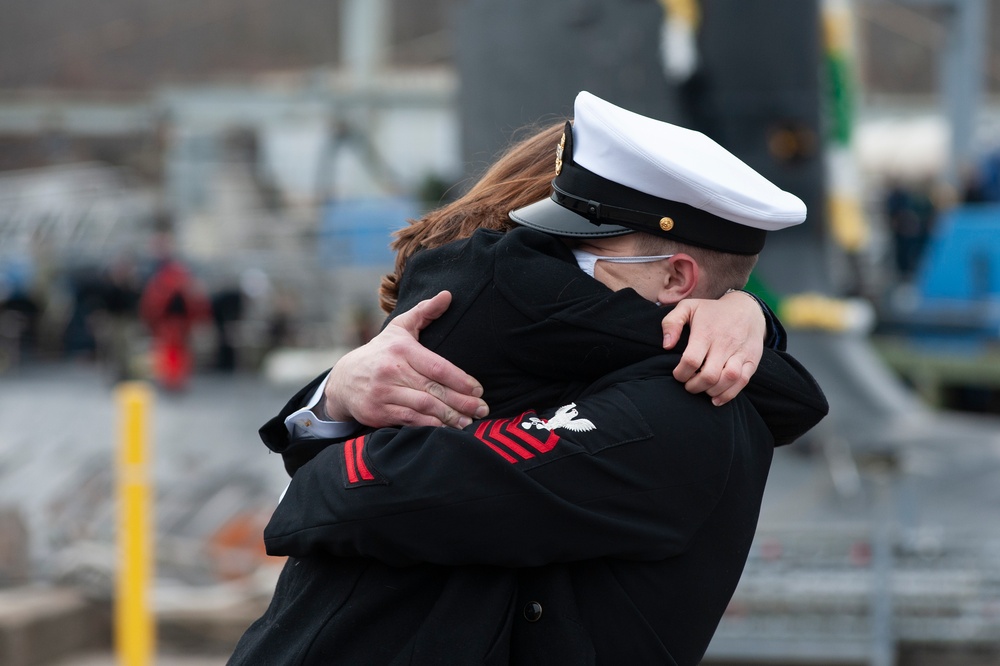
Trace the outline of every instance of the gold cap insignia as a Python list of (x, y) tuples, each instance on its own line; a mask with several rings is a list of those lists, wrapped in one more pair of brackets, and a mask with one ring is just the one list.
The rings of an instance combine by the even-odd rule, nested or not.
[(555, 171), (556, 175), (560, 175), (563, 165), (563, 155), (566, 143), (566, 136), (564, 131), (557, 147)]
[(662, 231), (668, 232), (672, 230), (674, 226), (674, 222), (672, 218), (668, 217), (662, 217), (659, 223), (659, 226)]

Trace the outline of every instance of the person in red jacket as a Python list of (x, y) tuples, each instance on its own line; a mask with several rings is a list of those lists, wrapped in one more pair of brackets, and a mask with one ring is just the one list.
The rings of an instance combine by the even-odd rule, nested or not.
[(167, 259), (152, 276), (144, 287), (140, 303), (140, 314), (153, 336), (153, 372), (157, 382), (166, 389), (174, 391), (185, 388), (193, 367), (193, 355), (191, 347), (191, 333), (195, 326), (208, 318), (209, 308), (208, 302), (200, 286), (185, 266), (177, 259)]

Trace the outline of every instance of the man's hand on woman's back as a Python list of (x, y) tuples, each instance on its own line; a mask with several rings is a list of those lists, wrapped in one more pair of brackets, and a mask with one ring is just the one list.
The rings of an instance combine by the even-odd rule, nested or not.
[(372, 427), (398, 426), (402, 425), (463, 427), (473, 420), (488, 415), (488, 407), (482, 399), (483, 389), (479, 382), (445, 359), (423, 347), (418, 341), (420, 331), (446, 311), (451, 302), (451, 293), (444, 291), (394, 318), (373, 340), (343, 356), (333, 368), (326, 386), (324, 410), (331, 420), (344, 421), (352, 419)]

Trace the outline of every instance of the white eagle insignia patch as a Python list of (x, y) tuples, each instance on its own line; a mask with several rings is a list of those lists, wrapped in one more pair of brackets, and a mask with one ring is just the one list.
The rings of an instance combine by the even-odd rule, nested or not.
[(558, 428), (563, 428), (575, 432), (584, 432), (596, 429), (592, 421), (585, 419), (577, 419), (578, 413), (575, 403), (571, 403), (558, 409), (552, 418), (546, 420), (536, 417), (529, 417), (529, 420), (521, 423), (522, 427), (528, 430), (533, 428), (552, 431)]

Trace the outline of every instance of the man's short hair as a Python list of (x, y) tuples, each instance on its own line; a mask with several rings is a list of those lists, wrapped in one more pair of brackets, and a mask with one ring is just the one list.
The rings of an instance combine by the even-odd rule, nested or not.
[(635, 252), (641, 256), (650, 256), (672, 254), (683, 252), (693, 257), (702, 270), (702, 283), (711, 297), (718, 298), (725, 294), (728, 289), (740, 289), (745, 286), (760, 255), (734, 254), (692, 245), (637, 231), (635, 235)]

